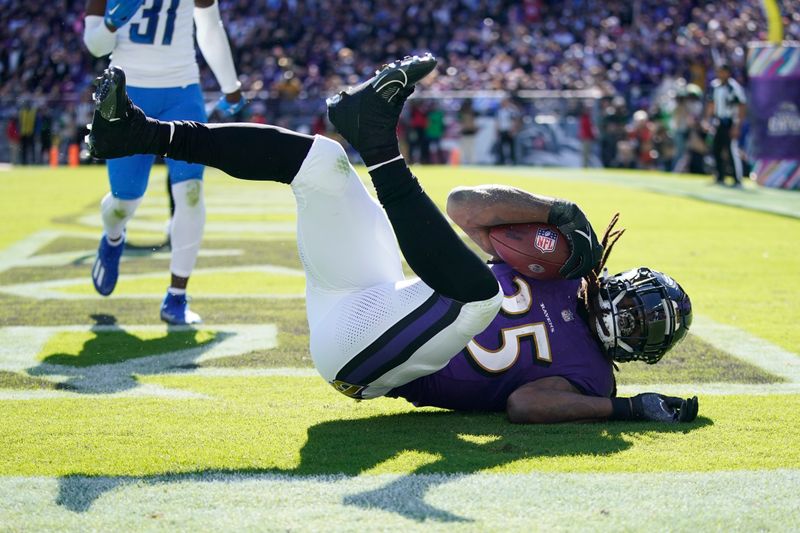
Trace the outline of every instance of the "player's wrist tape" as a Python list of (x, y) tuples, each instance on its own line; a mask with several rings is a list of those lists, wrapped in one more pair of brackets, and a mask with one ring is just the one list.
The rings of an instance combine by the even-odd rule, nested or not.
[(608, 420), (635, 420), (639, 419), (634, 414), (632, 398), (616, 397), (610, 399), (612, 404), (612, 413)]

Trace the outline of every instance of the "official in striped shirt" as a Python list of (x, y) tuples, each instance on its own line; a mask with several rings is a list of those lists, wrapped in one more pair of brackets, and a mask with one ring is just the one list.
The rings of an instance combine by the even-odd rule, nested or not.
[(717, 69), (717, 78), (712, 83), (712, 98), (707, 111), (707, 118), (712, 118), (716, 127), (712, 148), (716, 166), (716, 184), (724, 185), (728, 161), (734, 173), (734, 186), (738, 187), (742, 186), (743, 165), (739, 156), (737, 143), (746, 113), (746, 100), (745, 91), (739, 83), (731, 77), (731, 68), (726, 64), (720, 64)]

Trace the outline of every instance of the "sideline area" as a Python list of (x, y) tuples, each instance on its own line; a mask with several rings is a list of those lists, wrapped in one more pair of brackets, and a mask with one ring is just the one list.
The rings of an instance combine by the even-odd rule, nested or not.
[(664, 172), (620, 169), (583, 169), (516, 167), (486, 167), (486, 171), (516, 174), (524, 173), (551, 179), (584, 181), (623, 186), (668, 195), (686, 197), (721, 204), (796, 218), (800, 218), (800, 191), (793, 191), (763, 187), (748, 179), (745, 180), (744, 187), (740, 189), (713, 184), (713, 177), (687, 174), (677, 174)]

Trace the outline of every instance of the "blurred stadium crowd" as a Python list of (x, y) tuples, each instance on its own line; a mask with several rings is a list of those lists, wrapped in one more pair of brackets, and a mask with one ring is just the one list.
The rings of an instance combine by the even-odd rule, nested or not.
[[(745, 81), (746, 42), (765, 38), (767, 29), (759, 3), (736, 0), (631, 0), (447, 0), (442, 2), (377, 0), (219, 0), (243, 87), (253, 101), (245, 118), (317, 131), (323, 130), (324, 97), (372, 73), (376, 65), (399, 56), (431, 50), (440, 60), (438, 72), (421, 91), (432, 97), (443, 91), (498, 91), (490, 96), (472, 92), (477, 116), (495, 116), (506, 90), (512, 97), (522, 91), (592, 91), (592, 101), (577, 99), (548, 106), (548, 113), (575, 117), (570, 135), (585, 142), (585, 121), (578, 120), (588, 105), (592, 149), (602, 164), (622, 166), (675, 166), (664, 150), (649, 149), (645, 155), (636, 147), (630, 156), (624, 142), (643, 128), (651, 146), (674, 135), (676, 128), (672, 115), (681, 97), (703, 98), (717, 61), (729, 62), (736, 78)], [(88, 85), (108, 61), (91, 58), (82, 42), (84, 0), (0, 0), (0, 113), (8, 124), (5, 137), (35, 137), (33, 161), (53, 138), (78, 138), (88, 110)], [(465, 106), (459, 100), (429, 100), (418, 109), (426, 115), (443, 108), (442, 138), (457, 137)], [(786, 39), (800, 40), (800, 0), (783, 0)], [(434, 124), (434, 137), (427, 138), (428, 125), (408, 117), (409, 144), (432, 141), (436, 145), (438, 124)], [(513, 106), (518, 120), (541, 113), (541, 103), (515, 97)], [(217, 90), (212, 73), (204, 66), (200, 81), (208, 92)], [(437, 149), (418, 148), (418, 159), (435, 160)], [(37, 110), (33, 120), (19, 114), (24, 105)]]

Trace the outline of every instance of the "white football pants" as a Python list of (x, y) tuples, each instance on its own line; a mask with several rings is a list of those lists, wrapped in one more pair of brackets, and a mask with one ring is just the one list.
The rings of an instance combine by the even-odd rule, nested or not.
[(437, 294), (418, 278), (405, 279), (395, 236), (384, 210), (369, 194), (353, 168), (340, 144), (323, 136), (316, 136), (312, 146), (291, 186), (297, 202), (297, 238), (299, 254), (307, 276), (306, 296), (312, 358), (319, 373), (339, 391), (356, 398), (374, 398), (417, 378), (438, 371), (476, 335), (485, 329), (497, 314), (503, 298), (499, 285), (497, 294), (489, 300), (462, 304)]

